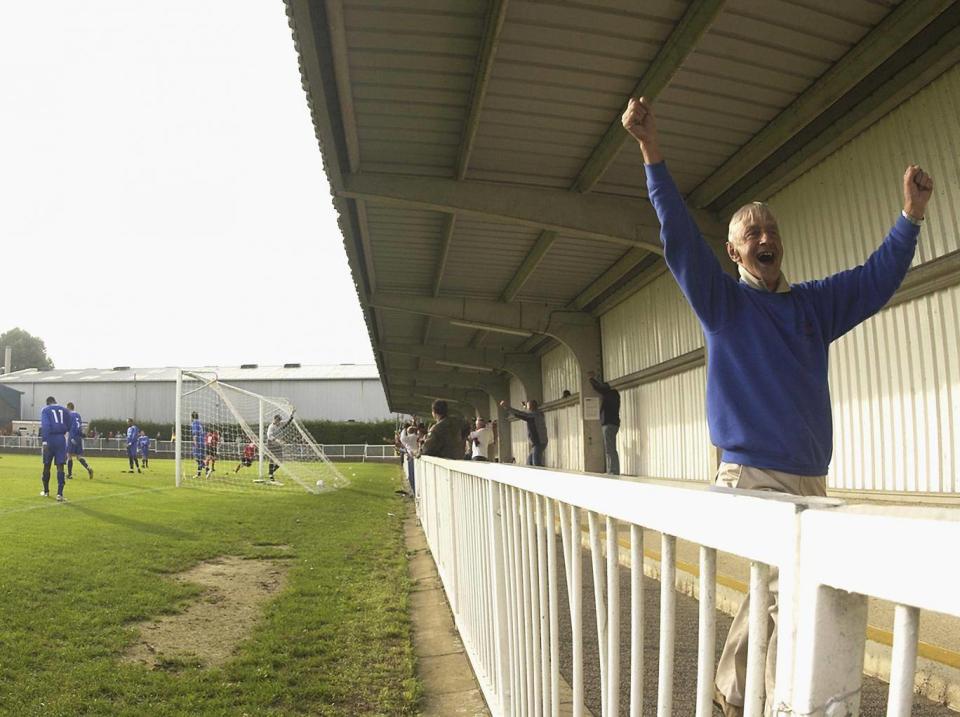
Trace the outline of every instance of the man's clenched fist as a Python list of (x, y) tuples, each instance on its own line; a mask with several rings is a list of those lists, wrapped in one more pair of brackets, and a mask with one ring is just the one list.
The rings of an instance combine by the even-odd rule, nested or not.
[(623, 126), (629, 134), (638, 141), (646, 163), (651, 164), (663, 161), (659, 150), (655, 118), (651, 106), (644, 97), (630, 99), (621, 119)]
[(909, 165), (906, 170), (903, 181), (904, 201), (904, 212), (915, 219), (923, 219), (925, 214), (926, 206), (932, 195), (933, 183), (933, 178), (916, 165)]

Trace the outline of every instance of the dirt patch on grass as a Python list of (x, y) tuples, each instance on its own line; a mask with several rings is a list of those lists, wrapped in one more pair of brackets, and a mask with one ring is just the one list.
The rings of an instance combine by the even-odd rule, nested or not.
[(143, 664), (151, 668), (168, 668), (186, 664), (212, 668), (221, 665), (231, 657), (236, 646), (247, 636), (260, 617), (263, 605), (282, 591), (285, 584), (288, 567), (282, 563), (261, 559), (246, 560), (231, 555), (202, 563), (173, 577), (176, 581), (201, 585), (204, 589), (197, 601), (182, 613), (139, 624), (139, 638), (123, 656), (124, 661)]

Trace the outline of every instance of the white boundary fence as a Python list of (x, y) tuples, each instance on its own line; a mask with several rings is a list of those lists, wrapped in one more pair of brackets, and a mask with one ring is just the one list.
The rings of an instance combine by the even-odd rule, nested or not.
[[(395, 447), (391, 444), (322, 444), (321, 447), (328, 458), (361, 461), (369, 459), (399, 459), (395, 454)], [(126, 451), (126, 438), (84, 438), (84, 452), (115, 451)], [(0, 449), (40, 449), (40, 439), (36, 436), (0, 436)], [(165, 454), (175, 454), (175, 442), (150, 439), (150, 453), (161, 457)], [(237, 444), (235, 452), (238, 457), (242, 451), (242, 444)], [(222, 444), (221, 452), (230, 450), (231, 444)], [(233, 458), (233, 453), (225, 454)]]
[[(655, 686), (643, 684), (643, 529), (662, 533), (658, 717), (672, 717), (676, 539), (700, 544), (700, 608), (696, 716), (712, 716), (716, 628), (715, 615), (717, 550), (750, 559), (750, 628), (745, 717), (762, 716), (767, 614), (765, 606), (771, 565), (779, 569), (779, 613), (775, 715), (859, 715), (868, 595), (897, 603), (888, 717), (911, 714), (920, 608), (960, 616), (954, 576), (931, 546), (960, 546), (960, 519), (956, 511), (847, 505), (832, 499), (800, 498), (718, 488), (707, 490), (619, 480), (592, 475), (487, 463), (422, 458), (416, 464), (418, 513), (465, 647), (493, 715), (557, 715), (559, 710), (558, 580), (566, 580), (571, 625), (573, 715), (583, 715), (583, 595), (579, 554), (582, 522), (589, 526), (603, 715), (619, 715), (620, 680), (629, 680), (629, 715), (641, 715), (644, 690)], [(618, 527), (630, 527), (631, 635), (629, 674), (620, 676)], [(556, 556), (556, 530), (561, 534), (562, 557)]]

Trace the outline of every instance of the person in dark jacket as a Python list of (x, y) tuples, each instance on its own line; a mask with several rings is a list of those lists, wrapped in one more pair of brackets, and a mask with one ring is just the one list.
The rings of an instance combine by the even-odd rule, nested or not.
[(439, 399), (433, 402), (432, 407), (433, 418), (437, 421), (430, 429), (420, 451), (420, 455), (432, 456), (451, 459), (463, 459), (465, 444), (462, 435), (462, 421), (449, 415), (447, 402)]
[(527, 460), (527, 465), (545, 467), (545, 450), (548, 443), (548, 434), (544, 414), (538, 410), (538, 403), (534, 400), (528, 400), (526, 404), (528, 411), (521, 411), (510, 407), (506, 401), (500, 401), (500, 405), (510, 414), (524, 421), (527, 425), (528, 438), (530, 443), (530, 450)]
[(593, 388), (601, 395), (600, 418), (601, 428), (603, 437), (606, 463), (606, 473), (616, 475), (620, 475), (620, 464), (616, 440), (620, 427), (620, 393), (608, 384), (590, 375), (589, 380)]

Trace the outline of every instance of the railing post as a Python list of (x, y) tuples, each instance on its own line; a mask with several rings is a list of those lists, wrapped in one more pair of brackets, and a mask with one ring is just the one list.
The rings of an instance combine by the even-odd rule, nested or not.
[(804, 584), (801, 570), (801, 579), (796, 650), (792, 688), (792, 705), (778, 704), (775, 714), (785, 716), (798, 714), (859, 715), (868, 603), (866, 596), (815, 584)]
[(499, 486), (491, 480), (486, 482), (488, 516), (490, 523), (490, 543), (488, 547), (492, 563), (492, 598), (494, 619), (493, 623), (494, 635), (496, 677), (499, 690), (500, 713), (505, 715), (509, 713), (510, 696), (508, 668), (509, 664), (507, 633), (507, 597), (505, 587), (503, 528)]
[(447, 517), (450, 563), (448, 573), (451, 585), (449, 598), (452, 612), (456, 615), (458, 611), (459, 603), (458, 562), (458, 550), (456, 510), (457, 502), (454, 498), (454, 477), (452, 471), (445, 469), (444, 471), (447, 483), (448, 495)]
[(746, 671), (744, 706), (744, 717), (762, 717), (764, 713), (765, 673), (769, 637), (768, 624), (770, 618), (769, 599), (769, 587), (770, 571), (767, 565), (752, 561), (750, 569), (749, 608), (749, 638)]

